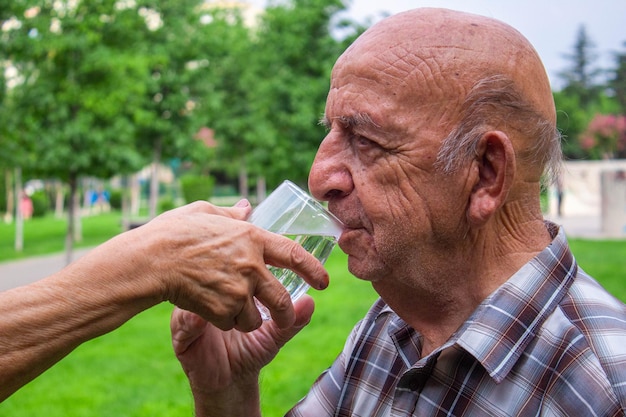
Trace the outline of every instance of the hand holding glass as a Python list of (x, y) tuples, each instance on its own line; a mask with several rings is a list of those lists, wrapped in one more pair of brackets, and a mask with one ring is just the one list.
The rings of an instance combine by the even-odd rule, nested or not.
[[(326, 261), (342, 232), (342, 223), (314, 199), (292, 182), (285, 181), (254, 209), (248, 221), (255, 225), (270, 231), (291, 238), (302, 246), (322, 263)], [(291, 296), (292, 301), (295, 301), (309, 289), (309, 285), (300, 277), (291, 270), (268, 266), (270, 270), (285, 287)], [(266, 307), (257, 301), (257, 306), (264, 320), (270, 319), (270, 314)]]

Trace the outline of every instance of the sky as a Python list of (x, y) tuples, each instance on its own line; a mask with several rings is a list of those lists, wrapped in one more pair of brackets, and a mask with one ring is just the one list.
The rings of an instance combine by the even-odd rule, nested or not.
[[(444, 0), (347, 0), (349, 5), (348, 17), (363, 23), (368, 17), (374, 21), (379, 20), (383, 13), (393, 14), (418, 7), (441, 7), (465, 11), (492, 17), (508, 23), (525, 35), (537, 50), (543, 61), (554, 89), (560, 89), (560, 80), (557, 74), (568, 67), (568, 62), (562, 55), (572, 53), (579, 28), (583, 24), (590, 39), (594, 42), (598, 56), (598, 66), (607, 70), (615, 67), (613, 55), (616, 51), (626, 52), (626, 0)], [(262, 7), (267, 0), (248, 0), (248, 2)]]

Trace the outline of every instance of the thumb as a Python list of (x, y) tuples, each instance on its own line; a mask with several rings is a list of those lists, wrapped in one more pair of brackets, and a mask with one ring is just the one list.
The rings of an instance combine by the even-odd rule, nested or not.
[(274, 339), (280, 348), (283, 346), (305, 327), (310, 323), (315, 307), (314, 301), (312, 297), (305, 294), (294, 303), (294, 308), (296, 315), (296, 319), (293, 325), (287, 328), (281, 329), (272, 321), (274, 325)]
[(246, 220), (248, 217), (252, 209), (250, 202), (246, 199), (240, 199), (230, 210), (234, 214), (233, 218), (240, 220)]
[(203, 332), (207, 323), (203, 318), (191, 312), (176, 307), (173, 312), (170, 323), (173, 347), (176, 354), (177, 355), (184, 353)]
[(247, 199), (240, 199), (234, 206), (230, 207), (217, 206), (209, 205), (208, 209), (210, 210), (209, 214), (215, 214), (231, 218), (237, 220), (243, 220), (245, 221), (248, 217), (252, 209), (251, 205)]

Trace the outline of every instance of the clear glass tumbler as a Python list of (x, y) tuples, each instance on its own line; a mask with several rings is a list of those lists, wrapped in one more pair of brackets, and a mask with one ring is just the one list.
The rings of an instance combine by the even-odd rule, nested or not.
[[(285, 181), (254, 209), (248, 220), (250, 222), (269, 231), (283, 235), (296, 241), (323, 263), (327, 260), (341, 234), (343, 226), (340, 221), (319, 202), (289, 180)], [(299, 297), (308, 291), (309, 285), (300, 277), (291, 270), (269, 266), (267, 267), (286, 288), (291, 297), (292, 301), (296, 301)], [(270, 314), (266, 307), (257, 301), (257, 306), (265, 320), (270, 319)]]

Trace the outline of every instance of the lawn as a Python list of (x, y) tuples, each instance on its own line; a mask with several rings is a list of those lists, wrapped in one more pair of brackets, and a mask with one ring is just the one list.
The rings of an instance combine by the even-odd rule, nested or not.
[[(0, 416), (22, 417), (38, 415), (49, 417), (112, 416), (192, 416), (192, 402), (186, 379), (172, 352), (169, 333), (169, 318), (172, 308), (169, 304), (162, 304), (139, 315), (114, 332), (86, 343), (37, 379), (0, 404)], [(331, 277), (331, 286), (324, 292), (311, 291), (318, 305), (311, 324), (286, 346), (262, 374), (262, 391), (263, 411), (265, 416), (282, 416), (308, 389), (315, 379), (332, 361), (342, 347), (347, 333), (375, 299), (375, 294), (369, 285), (354, 278), (346, 270), (346, 256), (336, 249), (326, 263)], [(572, 240), (571, 245), (579, 263), (586, 271), (600, 280), (614, 294), (626, 302), (626, 241), (606, 241)], [(89, 218), (84, 220), (84, 231), (86, 236), (92, 227), (103, 235), (119, 231), (119, 219), (105, 216), (101, 219)], [(13, 247), (5, 233), (7, 226), (3, 224), (0, 228), (0, 252)], [(43, 223), (37, 227), (43, 229)]]
[[(31, 256), (47, 254), (63, 251), (67, 226), (67, 218), (55, 218), (52, 214), (41, 218), (33, 218), (24, 222), (23, 250), (17, 253), (14, 248), (15, 230), (15, 223), (8, 224), (0, 222), (0, 262), (24, 258)], [(76, 243), (76, 247), (92, 247), (114, 236), (122, 231), (122, 220), (120, 212), (115, 212), (83, 217), (81, 221), (83, 238), (81, 242)]]
[(626, 302), (626, 241), (622, 240), (593, 240), (571, 239), (570, 244), (571, 248), (580, 267), (592, 276), (601, 282), (606, 289), (613, 294), (619, 297), (622, 301)]

